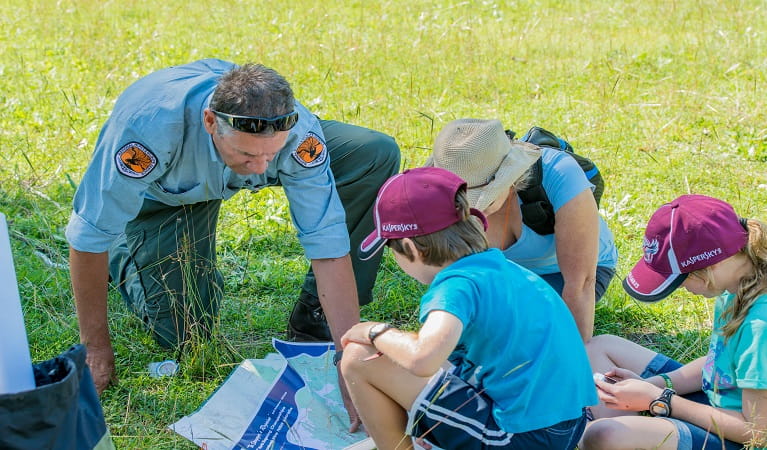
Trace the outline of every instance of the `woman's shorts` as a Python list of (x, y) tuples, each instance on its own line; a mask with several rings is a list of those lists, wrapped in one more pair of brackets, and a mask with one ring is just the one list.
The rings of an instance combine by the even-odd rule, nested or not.
[[(670, 418), (664, 418), (676, 426), (679, 436), (679, 440), (677, 448), (680, 450), (723, 450), (741, 450), (743, 446), (730, 440), (722, 439), (716, 434), (698, 426), (678, 419)], [(658, 353), (650, 362), (640, 376), (646, 378), (675, 370), (684, 365), (679, 362), (672, 359), (665, 355)], [(703, 404), (710, 405), (707, 395), (701, 391), (692, 393), (681, 396), (695, 402)]]
[(521, 433), (509, 433), (502, 430), (496, 423), (492, 413), (493, 403), (490, 398), (478, 392), (475, 387), (441, 368), (431, 379), (415, 400), (408, 414), (407, 431), (414, 439), (421, 438), (435, 450), (446, 448), (475, 449), (565, 449), (570, 450), (576, 447), (586, 425), (585, 410), (579, 417), (561, 422), (549, 427)]
[[(615, 274), (615, 269), (602, 266), (596, 266), (595, 295), (595, 301), (598, 302), (602, 298)], [(561, 272), (555, 272), (557, 273), (545, 274), (539, 276), (556, 290), (561, 297), (564, 286), (564, 279)]]

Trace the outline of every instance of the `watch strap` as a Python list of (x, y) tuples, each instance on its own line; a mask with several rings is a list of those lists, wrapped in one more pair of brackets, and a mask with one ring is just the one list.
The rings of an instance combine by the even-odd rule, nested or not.
[(393, 327), (390, 323), (381, 323), (377, 324), (370, 328), (368, 336), (370, 343), (374, 346), (374, 342), (379, 336)]

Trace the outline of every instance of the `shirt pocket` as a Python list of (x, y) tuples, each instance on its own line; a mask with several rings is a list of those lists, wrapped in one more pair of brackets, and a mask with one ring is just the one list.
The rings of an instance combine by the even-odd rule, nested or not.
[(210, 188), (209, 184), (199, 182), (188, 186), (164, 186), (159, 183), (155, 183), (155, 188), (153, 194), (154, 197), (161, 202), (172, 206), (176, 206), (190, 204), (217, 199), (221, 199), (221, 193), (215, 194)]

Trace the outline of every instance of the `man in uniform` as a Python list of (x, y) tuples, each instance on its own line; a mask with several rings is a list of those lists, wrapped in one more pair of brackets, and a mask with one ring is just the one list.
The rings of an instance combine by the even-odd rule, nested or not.
[(334, 340), (337, 346), (344, 332), (359, 321), (359, 304), (369, 303), (379, 261), (361, 261), (349, 254), (373, 228), (372, 208), (379, 186), (399, 169), (399, 149), (391, 136), (339, 122), (318, 119), (294, 98), (289, 83), (274, 70), (255, 64), (242, 65), (211, 59), (159, 70), (135, 82), (119, 97), (111, 115), (101, 130), (92, 159), (74, 198), (74, 209), (65, 233), (70, 245), (70, 267), (82, 342), (87, 345), (88, 362), (100, 393), (114, 377), (114, 356), (107, 323), (107, 284), (110, 277), (129, 306), (146, 324), (159, 344), (170, 349), (182, 345), (196, 329), (206, 336), (223, 297), (222, 277), (216, 266), (215, 235), (220, 203), (245, 188), (255, 192), (267, 186), (282, 186), (289, 202), (291, 217), (311, 266), (289, 321), (289, 337), (296, 340)]

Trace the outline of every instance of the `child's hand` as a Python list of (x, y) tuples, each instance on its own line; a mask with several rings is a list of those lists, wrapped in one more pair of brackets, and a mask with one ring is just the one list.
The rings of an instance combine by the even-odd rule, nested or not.
[(648, 409), (650, 403), (660, 396), (663, 390), (646, 381), (637, 379), (629, 378), (615, 384), (611, 384), (603, 381), (596, 381), (598, 389), (597, 391), (599, 398), (608, 408), (621, 410), (634, 411), (640, 411)]
[(604, 375), (620, 381), (631, 379), (643, 380), (640, 376), (630, 370), (616, 367), (613, 368), (604, 374)]
[(344, 334), (341, 339), (341, 345), (343, 349), (350, 342), (366, 345), (370, 345), (369, 337), (370, 329), (378, 322), (362, 322), (355, 325)]

